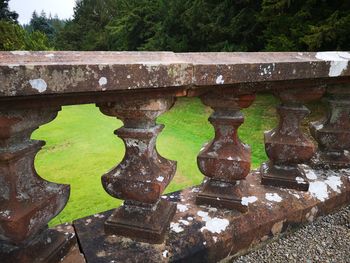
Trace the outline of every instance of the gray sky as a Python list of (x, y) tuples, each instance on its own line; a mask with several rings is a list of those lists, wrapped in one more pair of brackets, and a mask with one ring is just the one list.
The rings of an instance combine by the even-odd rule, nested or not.
[(75, 0), (10, 0), (9, 3), (10, 9), (17, 12), (20, 15), (18, 20), (20, 24), (29, 23), (32, 14), (35, 9), (39, 15), (42, 9), (49, 15), (50, 11), (53, 17), (56, 13), (60, 19), (64, 19), (71, 18), (73, 14), (73, 8), (75, 5)]

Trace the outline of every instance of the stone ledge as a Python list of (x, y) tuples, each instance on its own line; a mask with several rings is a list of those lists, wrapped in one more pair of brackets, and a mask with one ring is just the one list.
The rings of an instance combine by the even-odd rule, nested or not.
[(235, 211), (195, 205), (194, 200), (198, 187), (183, 190), (163, 197), (177, 203), (177, 213), (173, 219), (165, 243), (157, 245), (135, 242), (130, 239), (114, 235), (104, 236), (103, 223), (112, 211), (105, 212), (74, 221), (74, 225), (80, 245), (88, 262), (159, 262), (216, 262), (223, 259), (232, 257), (253, 248), (260, 243), (276, 236), (290, 228), (313, 221), (316, 217), (328, 214), (345, 205), (350, 203), (350, 170), (327, 171), (323, 170), (315, 171), (311, 169), (307, 172), (311, 187), (309, 192), (301, 192), (293, 190), (275, 188), (261, 185), (259, 172), (252, 172), (240, 185), (246, 193), (244, 202), (249, 204), (249, 212), (244, 214)]
[[(75, 242), (75, 244), (69, 251), (65, 257), (61, 259), (61, 262), (64, 263), (84, 263), (86, 262), (84, 257), (81, 253), (79, 246), (77, 242)], [(69, 234), (74, 234), (74, 239), (76, 239), (74, 227), (70, 224), (66, 223), (66, 224), (59, 225), (55, 227), (55, 229), (66, 234), (71, 233)]]
[[(15, 51), (13, 52), (0, 52), (0, 98), (15, 98), (19, 96), (37, 96), (54, 95), (91, 92), (95, 95), (116, 91), (152, 90), (159, 87), (164, 91), (172, 87), (181, 87), (185, 89), (189, 86), (203, 87), (212, 86), (229, 86), (241, 84), (249, 84), (247, 88), (251, 90), (251, 84), (287, 81), (290, 89), (295, 81), (305, 81), (312, 85), (319, 85), (315, 81), (320, 79), (324, 83), (334, 83), (338, 79), (345, 78), (345, 82), (349, 83), (350, 72), (348, 52), (232, 52), (186, 53), (158, 52), (80, 52), (72, 51), (68, 52), (56, 51), (41, 52)], [(286, 85), (278, 85), (278, 88), (284, 89)], [(268, 84), (263, 90), (272, 88)], [(69, 102), (74, 104), (74, 100)]]

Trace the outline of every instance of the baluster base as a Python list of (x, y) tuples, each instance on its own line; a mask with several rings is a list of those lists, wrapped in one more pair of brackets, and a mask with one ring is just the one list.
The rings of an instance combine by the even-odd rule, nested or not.
[(115, 235), (120, 235), (131, 238), (135, 240), (142, 241), (155, 244), (164, 242), (165, 233), (170, 224), (170, 222), (176, 211), (176, 204), (162, 199), (155, 206), (146, 208), (130, 204), (126, 205), (123, 205), (114, 211), (104, 224), (104, 229), (106, 234)]
[(47, 229), (40, 235), (26, 244), (20, 246), (16, 246), (6, 243), (0, 243), (0, 257), (2, 263), (14, 263), (12, 262), (21, 263), (53, 263), (60, 262), (61, 260), (76, 243), (75, 234), (69, 233), (63, 233), (53, 229)]
[(314, 168), (325, 169), (336, 169), (349, 168), (350, 166), (350, 153), (346, 151), (332, 152), (327, 152), (317, 151), (315, 155), (311, 160), (311, 161), (310, 165)]
[(210, 179), (203, 184), (202, 190), (196, 197), (196, 204), (199, 205), (210, 205), (210, 206), (237, 210), (243, 213), (248, 212), (248, 206), (242, 204), (242, 198), (243, 188), (237, 186), (243, 181), (237, 181), (233, 183), (224, 182), (216, 180)]
[(309, 184), (304, 171), (297, 165), (280, 166), (274, 165), (270, 162), (262, 164), (260, 168), (261, 178), (261, 182), (263, 185), (267, 185), (284, 188), (293, 189), (301, 191), (308, 191), (309, 187)]

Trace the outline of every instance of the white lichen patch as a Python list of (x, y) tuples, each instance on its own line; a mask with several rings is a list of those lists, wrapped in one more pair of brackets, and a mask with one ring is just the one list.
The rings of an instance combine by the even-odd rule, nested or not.
[(281, 197), (276, 193), (267, 193), (266, 192), (265, 197), (268, 201), (276, 202), (280, 202), (282, 201), (282, 197)]
[(312, 180), (317, 180), (318, 178), (316, 174), (315, 175), (314, 171), (310, 170), (305, 170), (305, 174), (307, 178), (307, 179)]
[(8, 210), (3, 210), (5, 211), (0, 211), (0, 217), (3, 217), (10, 218), (10, 211)]
[(217, 212), (217, 208), (213, 207), (209, 207), (208, 211), (211, 212)]
[(322, 60), (326, 61), (330, 61), (329, 77), (333, 77), (339, 76), (341, 75), (343, 71), (347, 69), (350, 58), (350, 53), (348, 52), (319, 52), (316, 54), (316, 58)]
[(138, 147), (139, 145), (139, 143), (138, 145), (139, 141), (135, 139), (126, 139), (126, 145), (129, 147)]
[(218, 234), (225, 230), (229, 224), (229, 221), (226, 219), (219, 218), (217, 217), (211, 218), (208, 213), (209, 212), (199, 211), (198, 210), (197, 215), (203, 219), (201, 220), (205, 222), (205, 226), (201, 228), (201, 232), (204, 232), (202, 231), (206, 230), (212, 233), (218, 233)]
[(89, 225), (92, 221), (92, 219), (86, 219), (85, 225)]
[(199, 192), (199, 188), (194, 188), (190, 191), (194, 193), (195, 193)]
[(108, 82), (107, 78), (105, 77), (101, 77), (99, 80), (99, 85), (102, 86), (106, 85)]
[(350, 169), (340, 169), (339, 172), (344, 173), (344, 174), (349, 176), (350, 174)]
[(40, 93), (44, 92), (45, 90), (46, 92), (47, 86), (46, 82), (42, 79), (31, 79), (33, 80), (29, 80), (29, 82), (32, 88), (36, 90)]
[(219, 75), (216, 79), (216, 84), (224, 84), (224, 80), (222, 75)]
[(171, 222), (170, 226), (170, 230), (176, 233), (180, 233), (184, 231), (184, 229), (178, 224), (180, 223), (177, 223)]
[(217, 237), (215, 236), (213, 236), (213, 239), (216, 244), (217, 241)]
[(325, 180), (325, 183), (334, 191), (338, 193), (340, 193), (340, 188), (342, 184), (340, 177), (335, 176), (331, 176), (329, 177)]
[(105, 257), (107, 255), (106, 252), (107, 251), (102, 250), (100, 252), (99, 250), (96, 254), (97, 257)]
[(310, 180), (317, 180), (318, 178), (317, 174), (314, 171), (310, 166), (303, 164), (301, 165), (300, 165), (303, 170), (305, 173), (306, 178)]
[(305, 180), (301, 177), (296, 177), (296, 180), (298, 184), (306, 184)]
[(229, 224), (229, 221), (226, 219), (222, 219), (215, 217), (207, 220), (205, 226), (201, 228), (201, 232), (205, 231), (203, 230), (208, 230), (209, 232), (214, 233), (220, 234), (223, 231), (225, 231)]
[(253, 203), (257, 201), (259, 199), (255, 196), (250, 196), (248, 197), (242, 197), (242, 199), (241, 204), (245, 206), (248, 206), (249, 203)]
[(187, 217), (188, 222), (189, 221), (193, 221), (193, 217)]
[(321, 201), (325, 201), (328, 197), (327, 185), (325, 182), (319, 181), (313, 181), (315, 182), (310, 182), (309, 190), (308, 190), (311, 195)]
[(271, 76), (273, 72), (275, 69), (275, 64), (273, 63), (274, 64), (264, 65), (260, 65), (260, 75), (263, 76)]
[(104, 218), (105, 216), (101, 214), (95, 214), (94, 217), (97, 218)]
[(184, 225), (188, 226), (190, 223), (188, 221), (180, 219), (178, 222)]
[(188, 209), (187, 205), (179, 204), (177, 204), (177, 210), (180, 212), (184, 212), (188, 210)]
[(55, 56), (54, 54), (50, 53), (51, 54), (46, 54), (45, 57), (52, 58)]
[(30, 52), (28, 51), (11, 51), (12, 54), (16, 55), (20, 55), (21, 56), (30, 54)]
[(19, 64), (7, 64), (8, 68), (12, 69), (20, 66)]
[(168, 250), (165, 250), (165, 252), (164, 250), (162, 254), (164, 258), (167, 258), (168, 256), (168, 252), (169, 254)]
[(156, 181), (163, 182), (164, 178), (163, 176), (160, 176), (155, 179), (158, 180)]
[(208, 221), (210, 218), (211, 220), (211, 218), (208, 213), (209, 212), (199, 211), (198, 210), (197, 215), (202, 218), (203, 221)]
[(295, 193), (290, 193), (298, 199), (300, 199), (300, 195)]

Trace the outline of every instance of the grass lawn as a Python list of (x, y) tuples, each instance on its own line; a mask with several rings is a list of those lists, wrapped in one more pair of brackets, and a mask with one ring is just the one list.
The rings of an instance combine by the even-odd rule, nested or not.
[[(121, 121), (104, 115), (93, 105), (65, 106), (55, 120), (35, 131), (31, 138), (44, 140), (48, 143), (38, 154), (35, 161), (36, 169), (41, 176), (49, 181), (71, 185), (71, 196), (66, 208), (55, 218), (51, 221), (50, 226), (66, 222), (92, 214), (114, 208), (121, 204), (120, 200), (114, 199), (105, 192), (100, 182), (100, 176), (120, 162), (124, 154), (124, 145), (121, 139), (114, 135), (113, 131), (122, 125)], [(210, 108), (204, 107), (198, 98), (180, 98), (171, 110), (158, 118), (158, 123), (165, 123), (165, 128), (158, 138), (157, 147), (161, 155), (169, 159), (179, 161), (176, 175), (165, 192), (172, 192), (193, 185), (199, 184), (203, 178), (197, 167), (196, 157), (203, 144), (213, 138), (213, 128), (207, 120), (211, 112)], [(274, 108), (278, 101), (271, 96), (267, 95), (259, 95), (257, 99), (249, 109), (244, 110), (246, 120), (239, 131), (241, 140), (251, 145), (252, 151), (252, 167), (257, 168), (266, 158), (263, 143), (263, 132), (275, 126), (277, 120)]]

